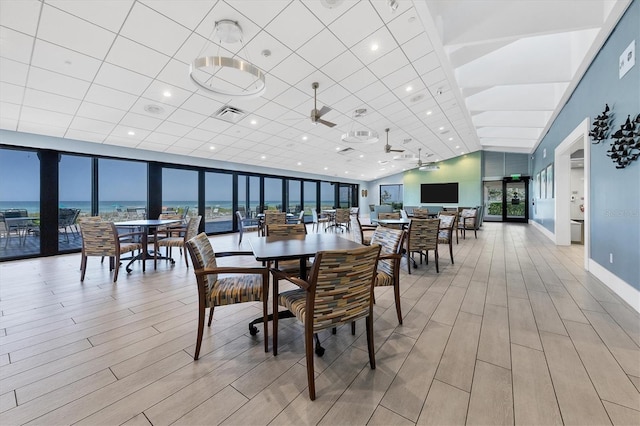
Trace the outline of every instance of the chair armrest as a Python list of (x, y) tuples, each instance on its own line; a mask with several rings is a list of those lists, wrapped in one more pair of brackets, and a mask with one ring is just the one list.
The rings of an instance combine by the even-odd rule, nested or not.
[(366, 224), (362, 225), (361, 223), (361, 227), (363, 231), (374, 231), (377, 229), (377, 225), (370, 225)]
[(221, 257), (240, 256), (254, 256), (254, 253), (251, 251), (230, 251), (228, 252), (216, 252), (215, 257), (217, 258)]
[(389, 253), (387, 254), (380, 254), (378, 258), (378, 260), (395, 259), (402, 259), (402, 255), (398, 253), (392, 253), (394, 254)]
[(141, 236), (145, 234), (146, 233), (142, 232), (138, 231), (140, 232), (133, 232), (118, 234), (118, 238), (128, 237), (135, 236)]
[(244, 266), (237, 267), (231, 266), (221, 267), (212, 268), (198, 269), (194, 271), (197, 276), (204, 276), (212, 274), (249, 274), (264, 275), (268, 274), (267, 268), (259, 266), (252, 267)]
[(299, 278), (291, 276), (277, 269), (271, 268), (271, 272), (275, 280), (286, 280), (296, 285), (301, 288), (306, 290), (310, 287), (309, 283)]

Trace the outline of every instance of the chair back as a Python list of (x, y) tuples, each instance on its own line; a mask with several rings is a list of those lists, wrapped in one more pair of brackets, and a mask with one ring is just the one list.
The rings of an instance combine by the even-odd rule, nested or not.
[(438, 235), (440, 223), (440, 219), (421, 219), (413, 218), (411, 222), (408, 233), (407, 242), (408, 250), (412, 252), (416, 251), (433, 250), (437, 248), (438, 240)]
[(356, 320), (372, 314), (372, 299), (377, 260), (380, 252), (380, 246), (376, 245), (349, 250), (321, 251), (316, 254), (315, 259), (310, 275), (307, 297), (307, 309), (305, 322), (313, 325), (314, 332)]
[(457, 215), (456, 211), (455, 214), (449, 214), (453, 212), (447, 212), (441, 211), (438, 216), (440, 220), (440, 228), (438, 238), (442, 241), (446, 240), (447, 242), (452, 238), (453, 231), (455, 224), (455, 220)]
[(182, 220), (182, 216), (181, 214), (173, 213), (161, 213), (158, 218), (160, 220)]
[(265, 220), (264, 222), (266, 226), (273, 224), (286, 224), (286, 213), (278, 212), (265, 212)]
[(360, 221), (359, 222), (359, 217), (356, 215), (352, 215), (350, 219), (351, 223), (351, 228), (353, 231), (353, 238), (354, 242), (361, 244), (364, 244), (364, 236)]
[(350, 213), (352, 216), (355, 215), (359, 215), (359, 207), (351, 207), (350, 209)]
[[(198, 275), (197, 271), (204, 269), (217, 267), (215, 253), (207, 235), (203, 232), (188, 240), (185, 244), (190, 255), (196, 276), (199, 292), (204, 291), (206, 296), (210, 294), (218, 278), (217, 274)], [(208, 308), (209, 306), (209, 297), (204, 297)]]
[(401, 208), (400, 213), (402, 219), (407, 219), (409, 218), (407, 213), (403, 208), (402, 210)]
[(429, 210), (425, 208), (426, 209), (420, 208), (414, 208), (413, 211), (413, 217), (415, 218), (419, 218), (424, 219), (428, 218), (429, 212)]
[(58, 227), (63, 228), (74, 225), (80, 212), (80, 209), (60, 208), (58, 215)]
[(473, 208), (464, 209), (460, 212), (459, 227), (467, 229), (476, 229), (477, 217), (477, 209)]
[(453, 228), (457, 227), (458, 221), (458, 214), (457, 210), (443, 210), (438, 213), (438, 217), (442, 218), (444, 216), (452, 216), (453, 218), (453, 224), (452, 226)]
[[(381, 247), (381, 254), (396, 254), (401, 253), (402, 247), (402, 243), (405, 232), (403, 230), (380, 226), (375, 230), (371, 240), (371, 245), (377, 245)], [(377, 267), (378, 272), (382, 272), (391, 276), (393, 275), (394, 268), (396, 268), (396, 262), (399, 266), (400, 259), (379, 259)]]
[(191, 217), (189, 220), (184, 238), (185, 242), (195, 237), (198, 233), (202, 217), (203, 216), (199, 215), (195, 217)]
[(381, 220), (390, 219), (400, 219), (400, 214), (396, 212), (379, 212), (378, 215), (378, 219), (383, 219)]
[(270, 237), (275, 236), (283, 237), (295, 235), (307, 235), (307, 230), (305, 225), (301, 223), (302, 224), (272, 224), (266, 226), (266, 236)]
[(84, 218), (79, 222), (82, 236), (82, 242), (83, 246), (82, 250), (85, 256), (116, 256), (119, 243), (117, 230), (113, 222), (98, 220), (94, 218)]
[(346, 224), (350, 222), (350, 209), (346, 208), (342, 208), (340, 209), (336, 209), (335, 220), (336, 223), (342, 223)]

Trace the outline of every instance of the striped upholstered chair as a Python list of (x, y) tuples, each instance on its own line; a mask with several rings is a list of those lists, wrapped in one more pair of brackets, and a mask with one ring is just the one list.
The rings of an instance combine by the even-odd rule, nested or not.
[[(168, 227), (163, 231), (165, 235), (163, 239), (157, 230), (154, 240), (154, 269), (157, 269), (157, 260), (160, 247), (165, 247), (167, 251), (167, 258), (171, 258), (171, 248), (174, 247), (184, 248), (186, 242), (197, 235), (202, 217), (203, 216), (196, 216), (189, 219), (186, 227)], [(187, 267), (189, 267), (188, 258), (185, 252), (185, 262)]]
[(402, 318), (400, 298), (400, 268), (405, 231), (384, 226), (379, 226), (375, 231), (371, 239), (371, 245), (380, 245), (381, 251), (377, 266), (377, 270), (375, 282), (375, 287), (384, 286), (393, 286), (396, 309), (399, 324), (402, 324)]
[(407, 236), (407, 261), (408, 273), (411, 274), (411, 263), (417, 269), (417, 264), (412, 256), (416, 253), (419, 253), (421, 265), (423, 256), (428, 264), (428, 251), (433, 249), (435, 258), (436, 270), (439, 274), (438, 253), (438, 236), (440, 219), (420, 219), (414, 218), (411, 221)]
[[(307, 378), (309, 385), (309, 398), (313, 401), (316, 397), (316, 391), (313, 364), (313, 340), (315, 335), (316, 345), (316, 352), (319, 356), (324, 352), (320, 346), (319, 331), (349, 323), (361, 318), (366, 318), (367, 330), (367, 345), (369, 349), (369, 364), (372, 370), (376, 368), (373, 340), (373, 285), (380, 246), (371, 246), (348, 250), (322, 251), (316, 253), (316, 260), (307, 281), (293, 277), (276, 270), (271, 271), (275, 279), (288, 280), (297, 285), (300, 289), (283, 292), (278, 297), (279, 304), (293, 313), (304, 325), (304, 342), (307, 364)], [(274, 327), (274, 338), (279, 330)], [(273, 316), (277, 318), (276, 311)]]
[[(268, 350), (267, 305), (269, 280), (268, 279), (268, 269), (264, 267), (249, 266), (233, 267), (228, 266), (222, 267), (217, 266), (216, 257), (222, 257), (240, 255), (252, 256), (253, 252), (239, 252), (215, 253), (206, 234), (201, 233), (186, 242), (186, 246), (192, 260), (198, 288), (199, 311), (197, 336), (194, 360), (198, 360), (204, 330), (205, 310), (209, 308), (208, 326), (211, 326), (215, 306), (220, 306), (238, 303), (262, 301), (263, 307), (264, 340), (265, 352)], [(252, 336), (258, 331), (254, 328), (251, 332)], [(219, 274), (231, 274), (220, 278)]]
[[(315, 400), (315, 390), (313, 344), (314, 334), (316, 342), (316, 353), (322, 353), (317, 333), (322, 330), (335, 327), (342, 324), (349, 323), (361, 318), (366, 318), (367, 342), (371, 369), (375, 369), (375, 360), (373, 336), (373, 283), (380, 246), (377, 245), (350, 250), (322, 251), (316, 254), (315, 261), (308, 280), (291, 277), (279, 271), (271, 270), (275, 279), (287, 279), (301, 288), (279, 294), (279, 303), (293, 313), (304, 325), (306, 361), (310, 400)], [(278, 331), (274, 326), (274, 337)]]
[(440, 227), (438, 235), (438, 242), (441, 244), (448, 244), (450, 253), (451, 263), (454, 264), (453, 253), (452, 246), (453, 248), (453, 235), (455, 227), (456, 221), (456, 215), (444, 214), (449, 212), (440, 212), (438, 217), (440, 220)]
[[(143, 249), (142, 244), (131, 238), (142, 236), (142, 232), (135, 232), (123, 234), (118, 234), (117, 230), (113, 222), (104, 221), (93, 218), (84, 218), (80, 222), (80, 227), (82, 239), (81, 266), (81, 281), (84, 281), (86, 270), (88, 256), (99, 256), (103, 257), (108, 256), (110, 259), (110, 270), (114, 270), (114, 277), (113, 281), (117, 282), (121, 254)], [(144, 262), (142, 262), (143, 272), (145, 267)]]
[(355, 242), (361, 244), (366, 245), (370, 245), (372, 234), (378, 226), (372, 225), (361, 225), (358, 215), (351, 215), (350, 219), (351, 221), (351, 227), (353, 234), (353, 238)]

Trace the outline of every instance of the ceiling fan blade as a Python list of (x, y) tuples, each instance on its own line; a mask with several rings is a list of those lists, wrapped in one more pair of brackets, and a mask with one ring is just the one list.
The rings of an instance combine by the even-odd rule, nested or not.
[(320, 110), (316, 112), (316, 117), (319, 118), (326, 114), (332, 110), (330, 107), (324, 106), (320, 109)]
[(317, 118), (316, 121), (317, 122), (325, 125), (329, 127), (333, 127), (337, 125), (336, 124), (319, 118)]
[(391, 149), (388, 151), (393, 152), (403, 152), (406, 150), (396, 149)]

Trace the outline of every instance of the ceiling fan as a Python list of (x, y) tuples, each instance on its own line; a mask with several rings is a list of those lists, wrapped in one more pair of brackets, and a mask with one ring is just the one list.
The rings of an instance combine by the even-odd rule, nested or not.
[(392, 149), (392, 148), (389, 144), (388, 138), (389, 130), (391, 129), (387, 128), (385, 130), (387, 136), (386, 137), (386, 144), (384, 147), (384, 149), (385, 153), (398, 152), (404, 152), (404, 150), (400, 149)]
[(312, 87), (314, 91), (314, 108), (311, 110), (310, 117), (313, 124), (321, 123), (329, 127), (333, 127), (337, 124), (321, 119), (321, 117), (331, 111), (332, 109), (324, 105), (319, 111), (317, 108), (317, 98), (316, 96), (319, 85), (317, 82), (313, 82)]
[[(417, 168), (422, 171), (427, 171), (438, 170), (440, 166), (434, 165), (430, 163), (423, 163), (421, 159), (421, 148), (419, 148), (418, 161), (416, 165)], [(426, 158), (433, 156), (433, 154), (427, 154)]]

